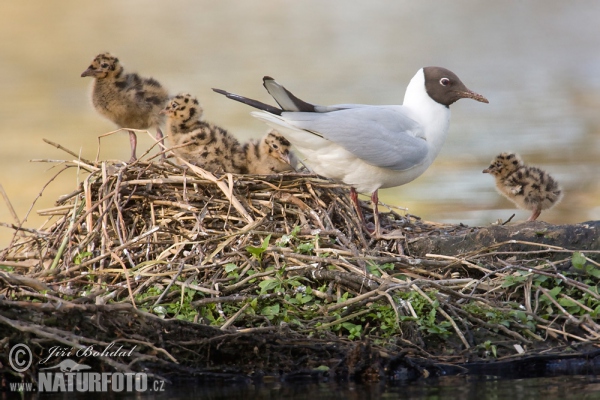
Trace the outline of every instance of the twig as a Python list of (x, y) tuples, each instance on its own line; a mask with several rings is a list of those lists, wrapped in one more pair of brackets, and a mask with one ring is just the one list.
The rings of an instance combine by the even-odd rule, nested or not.
[[(466, 348), (470, 348), (470, 346), (466, 339), (450, 315), (447, 314), (440, 306), (435, 309), (441, 313), (450, 323), (461, 340)], [(434, 301), (427, 296), (417, 285), (414, 284), (410, 286), (416, 291), (426, 300), (434, 307)]]

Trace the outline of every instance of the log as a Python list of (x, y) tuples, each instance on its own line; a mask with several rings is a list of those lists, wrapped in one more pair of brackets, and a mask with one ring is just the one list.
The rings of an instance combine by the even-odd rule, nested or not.
[[(588, 257), (597, 261), (600, 260), (600, 221), (589, 221), (577, 224), (567, 225), (554, 225), (539, 221), (510, 225), (496, 225), (485, 227), (476, 227), (454, 234), (418, 237), (408, 242), (407, 247), (408, 254), (417, 257), (423, 257), (427, 254), (435, 254), (459, 257), (468, 253), (489, 251), (500, 252), (519, 252), (528, 253), (532, 257), (543, 257), (549, 260), (565, 259), (570, 251), (583, 251)], [(541, 256), (540, 251), (548, 250)]]

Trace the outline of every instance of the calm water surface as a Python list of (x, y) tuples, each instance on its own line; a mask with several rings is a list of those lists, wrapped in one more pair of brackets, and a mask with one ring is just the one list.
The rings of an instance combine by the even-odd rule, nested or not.
[[(383, 202), (404, 208), (429, 220), (483, 224), (510, 217), (513, 207), (495, 192), (491, 176), (480, 173), (497, 152), (518, 151), (527, 162), (547, 168), (561, 183), (567, 194), (558, 208), (542, 214), (542, 219), (554, 223), (571, 223), (600, 218), (600, 23), (600, 2), (589, 0), (570, 2), (543, 0), (490, 2), (459, 0), (446, 5), (436, 1), (292, 1), (178, 0), (150, 3), (139, 0), (90, 2), (33, 0), (25, 2), (3, 2), (0, 6), (0, 136), (0, 180), (21, 221), (36, 197), (59, 169), (48, 163), (31, 163), (32, 159), (71, 159), (69, 155), (42, 142), (44, 137), (94, 160), (98, 135), (114, 130), (114, 126), (96, 114), (89, 103), (89, 80), (79, 76), (97, 53), (108, 50), (119, 56), (125, 67), (159, 79), (173, 93), (188, 91), (200, 97), (207, 119), (224, 126), (243, 139), (261, 136), (267, 128), (249, 116), (249, 109), (212, 93), (211, 87), (223, 88), (270, 102), (260, 82), (263, 75), (272, 75), (302, 98), (320, 104), (346, 103), (400, 104), (409, 78), (422, 66), (439, 65), (453, 69), (471, 89), (488, 97), (490, 105), (463, 100), (452, 106), (453, 114), (449, 138), (442, 152), (428, 172), (411, 184), (381, 191)], [(75, 171), (60, 176), (44, 190), (24, 225), (37, 228), (43, 221), (34, 210), (51, 207), (58, 196), (75, 189)], [(117, 134), (101, 140), (101, 159), (124, 159), (128, 157), (127, 135)], [(4, 202), (0, 201), (0, 222), (15, 222)], [(0, 227), (0, 245), (6, 245), (11, 231)], [(140, 136), (140, 152), (152, 143), (149, 137)], [(516, 221), (525, 219), (529, 213), (517, 210)]]
[[(103, 394), (102, 398), (128, 399), (143, 398), (161, 400), (165, 399), (242, 400), (273, 400), (277, 399), (298, 400), (332, 400), (336, 399), (353, 400), (405, 399), (424, 400), (530, 400), (534, 399), (555, 400), (589, 400), (600, 399), (600, 378), (596, 376), (564, 376), (548, 378), (515, 379), (511, 380), (491, 377), (455, 377), (436, 378), (409, 384), (388, 385), (378, 384), (344, 384), (322, 383), (284, 384), (277, 383), (258, 385), (239, 385), (233, 384), (224, 386), (184, 384), (177, 387), (170, 387), (162, 394), (123, 395), (115, 394)], [(86, 394), (85, 399), (90, 400), (101, 399), (98, 394)], [(55, 399), (68, 398), (63, 395), (47, 395), (42, 398)], [(84, 398), (84, 396), (72, 394), (69, 398)]]

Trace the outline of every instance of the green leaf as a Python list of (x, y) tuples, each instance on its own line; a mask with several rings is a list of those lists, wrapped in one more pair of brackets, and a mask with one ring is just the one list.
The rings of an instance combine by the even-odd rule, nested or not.
[(558, 302), (559, 304), (564, 307), (570, 307), (577, 306), (579, 305), (570, 299), (566, 298), (562, 298), (558, 300)]
[(305, 304), (309, 302), (313, 299), (313, 296), (308, 295), (304, 295), (300, 300), (301, 305), (302, 304)]
[(315, 246), (314, 243), (309, 242), (307, 243), (302, 243), (297, 246), (297, 251), (305, 254), (310, 253), (314, 250)]
[(574, 252), (571, 261), (574, 268), (579, 269), (583, 269), (587, 261), (581, 252)]
[(550, 290), (549, 293), (552, 297), (552, 298), (556, 299), (556, 296), (561, 292), (562, 288), (563, 287), (557, 286), (556, 287)]
[(249, 253), (259, 261), (263, 260), (262, 259), (262, 255), (266, 250), (268, 247), (271, 236), (271, 234), (269, 234), (263, 241), (262, 245), (259, 247), (247, 246), (246, 249)]
[(276, 279), (267, 279), (263, 281), (262, 280), (259, 284), (260, 289), (261, 287), (261, 293), (265, 293), (276, 288), (280, 286), (280, 281)]
[(262, 309), (260, 313), (265, 316), (269, 317), (273, 317), (279, 314), (280, 310), (280, 308), (279, 304), (276, 304), (271, 306), (267, 306)]
[(230, 273), (234, 271), (238, 268), (236, 264), (230, 263), (229, 263), (224, 266), (225, 270), (225, 272)]
[(76, 254), (73, 261), (75, 263), (73, 264), (79, 265), (81, 264), (83, 259), (92, 255), (94, 254), (90, 252), (82, 252), (77, 254)]

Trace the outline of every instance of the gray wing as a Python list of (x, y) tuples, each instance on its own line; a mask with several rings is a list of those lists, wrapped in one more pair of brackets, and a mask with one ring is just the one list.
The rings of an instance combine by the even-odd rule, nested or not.
[(333, 109), (339, 107), (339, 111), (333, 111), (321, 113), (291, 112), (283, 112), (281, 116), (291, 125), (311, 132), (337, 144), (371, 165), (394, 170), (404, 170), (409, 169), (423, 162), (428, 153), (428, 146), (421, 127), (417, 122), (408, 116), (405, 108), (401, 106), (373, 106), (344, 104), (346, 105), (329, 106)]

